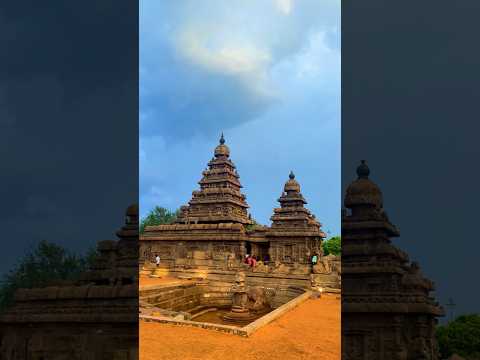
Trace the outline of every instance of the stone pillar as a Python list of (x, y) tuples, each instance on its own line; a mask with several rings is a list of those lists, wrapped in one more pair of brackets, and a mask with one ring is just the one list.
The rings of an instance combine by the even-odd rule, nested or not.
[(275, 261), (274, 252), (274, 245), (271, 241), (269, 244), (268, 253), (270, 260), (271, 264), (272, 263)]
[(244, 259), (246, 255), (246, 243), (245, 241), (241, 241), (240, 244), (240, 254), (239, 252), (241, 259), (239, 259), (243, 262)]

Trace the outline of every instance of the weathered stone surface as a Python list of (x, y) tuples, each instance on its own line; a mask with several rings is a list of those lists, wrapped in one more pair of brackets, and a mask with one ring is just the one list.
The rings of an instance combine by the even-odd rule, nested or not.
[(106, 360), (138, 360), (138, 207), (132, 206), (127, 209), (125, 226), (117, 234), (119, 241), (103, 241), (98, 244), (99, 260), (89, 272), (85, 274), (79, 282), (64, 286), (55, 286), (32, 289), (18, 289), (13, 307), (0, 316), (0, 359), (19, 360), (27, 359), (70, 360)]
[(430, 296), (434, 284), (421, 274), (418, 264), (409, 262), (406, 254), (392, 245), (390, 238), (398, 236), (400, 232), (389, 220), (383, 208), (383, 198), (380, 189), (368, 177), (370, 171), (363, 161), (357, 170), (358, 178), (347, 188), (344, 204), (350, 211), (343, 210), (342, 226), (342, 359), (354, 360), (359, 359), (420, 359), (437, 360), (439, 356), (435, 336), (436, 317), (444, 312)]

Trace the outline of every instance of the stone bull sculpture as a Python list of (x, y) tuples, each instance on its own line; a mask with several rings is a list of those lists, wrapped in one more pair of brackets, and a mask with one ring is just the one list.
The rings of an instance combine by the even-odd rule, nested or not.
[(269, 302), (268, 304), (266, 293), (264, 288), (260, 287), (250, 287), (247, 292), (248, 302), (248, 306), (249, 310), (254, 311), (254, 312), (261, 311), (269, 307)]

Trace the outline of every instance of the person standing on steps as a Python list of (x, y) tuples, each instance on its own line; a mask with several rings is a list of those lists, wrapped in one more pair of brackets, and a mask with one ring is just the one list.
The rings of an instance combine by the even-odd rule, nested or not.
[(317, 264), (318, 260), (318, 255), (315, 253), (314, 253), (311, 259), (312, 268), (313, 270), (313, 267)]
[(160, 263), (160, 257), (157, 253), (155, 257), (156, 267), (159, 267)]

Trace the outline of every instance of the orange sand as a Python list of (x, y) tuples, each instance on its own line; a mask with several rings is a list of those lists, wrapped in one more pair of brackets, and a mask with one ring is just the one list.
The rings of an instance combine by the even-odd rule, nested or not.
[(218, 332), (211, 330), (154, 323), (140, 321), (140, 360), (271, 360), (327, 360), (340, 359), (340, 301), (336, 295), (323, 295), (321, 299), (309, 300), (267, 325), (258, 330), (248, 338)]

